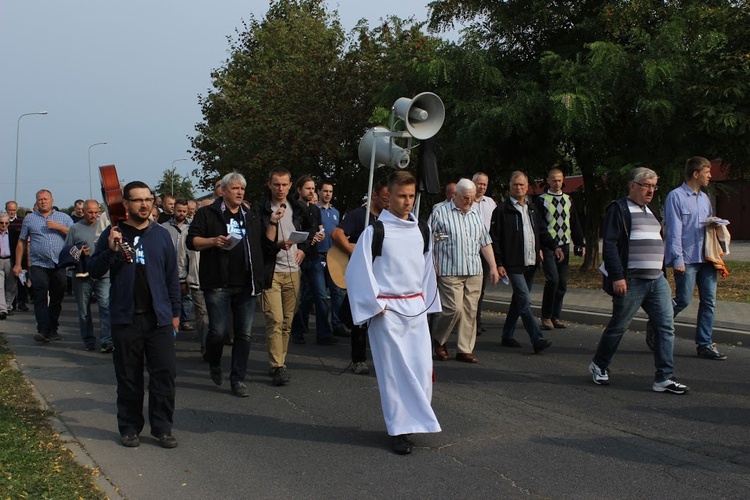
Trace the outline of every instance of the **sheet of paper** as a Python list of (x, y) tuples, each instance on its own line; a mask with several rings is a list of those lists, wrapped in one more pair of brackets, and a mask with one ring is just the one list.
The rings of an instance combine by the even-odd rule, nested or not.
[(228, 247), (225, 247), (225, 250), (230, 250), (234, 248), (241, 240), (241, 236), (240, 236), (235, 233), (232, 233), (228, 235), (230, 242)]
[(296, 244), (301, 243), (307, 240), (309, 236), (309, 232), (299, 231), (293, 231), (286, 240)]

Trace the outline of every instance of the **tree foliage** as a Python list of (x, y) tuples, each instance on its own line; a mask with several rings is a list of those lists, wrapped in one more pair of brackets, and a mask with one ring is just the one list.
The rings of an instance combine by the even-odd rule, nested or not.
[(484, 108), (457, 126), (475, 135), (473, 142), (483, 151), (502, 150), (496, 155), (504, 164), (498, 168), (490, 162), (487, 169), (496, 176), (520, 167), (539, 178), (551, 165), (561, 166), (568, 174), (581, 172), (584, 179), (583, 201), (589, 246), (585, 266), (594, 267), (598, 259), (597, 244), (605, 203), (626, 192), (625, 175), (632, 167), (642, 165), (656, 169), (662, 178), (660, 183), (668, 187), (678, 184), (684, 159), (697, 154), (730, 160), (736, 169), (746, 168), (750, 143), (747, 131), (748, 10), (746, 3), (726, 0), (662, 2), (641, 0), (535, 1), (433, 0), (431, 26), (437, 29), (458, 21), (470, 23), (460, 48), (462, 53), (485, 49), (487, 61), (502, 75), (486, 92)]
[(195, 198), (194, 186), (189, 176), (182, 176), (173, 169), (168, 169), (164, 171), (162, 176), (155, 186), (155, 190), (158, 195), (163, 196), (169, 194), (173, 194), (177, 200), (181, 199), (187, 201)]

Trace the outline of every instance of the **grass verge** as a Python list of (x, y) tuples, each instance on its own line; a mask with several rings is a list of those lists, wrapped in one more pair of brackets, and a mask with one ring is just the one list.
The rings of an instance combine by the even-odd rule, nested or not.
[[(729, 261), (725, 263), (731, 275), (726, 278), (718, 277), (717, 300), (732, 302), (750, 302), (750, 262)], [(600, 271), (581, 270), (582, 258), (571, 255), (568, 282), (568, 288), (601, 289), (602, 279)], [(672, 268), (667, 268), (667, 278), (674, 292), (675, 288)], [(544, 280), (544, 272), (537, 272), (536, 278), (543, 286)], [(695, 295), (697, 298), (697, 289)]]
[(74, 460), (73, 454), (62, 442), (49, 423), (50, 412), (43, 409), (32, 393), (31, 388), (21, 372), (10, 366), (13, 356), (4, 337), (0, 333), (0, 498), (37, 499), (103, 499), (107, 496), (93, 484), (93, 477), (99, 472), (83, 466)]

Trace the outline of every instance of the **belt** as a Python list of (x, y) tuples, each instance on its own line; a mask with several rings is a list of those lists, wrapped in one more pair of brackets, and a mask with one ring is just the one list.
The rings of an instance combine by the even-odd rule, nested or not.
[(12, 257), (10, 256), (0, 256), (0, 259), (9, 259)]
[(405, 295), (401, 296), (379, 295), (376, 297), (379, 299), (410, 299), (414, 298), (423, 297), (423, 293), (415, 293), (417, 294)]

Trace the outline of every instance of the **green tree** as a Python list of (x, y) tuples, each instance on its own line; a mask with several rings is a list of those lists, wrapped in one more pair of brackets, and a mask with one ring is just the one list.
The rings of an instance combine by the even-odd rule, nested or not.
[(747, 3), (726, 0), (666, 2), (600, 0), (555, 2), (510, 0), (502, 2), (441, 0), (432, 2), (431, 26), (438, 29), (456, 21), (469, 22), (469, 28), (460, 48), (470, 51), (485, 50), (487, 63), (495, 67), (500, 77), (485, 89), (489, 105), (477, 111), (458, 127), (472, 131), (479, 148), (489, 151), (499, 148), (504, 172), (519, 166), (537, 176), (553, 165), (561, 166), (569, 173), (580, 171), (584, 178), (583, 202), (589, 247), (584, 267), (595, 267), (598, 259), (597, 244), (605, 203), (626, 192), (625, 173), (634, 166), (647, 165), (660, 172), (662, 186), (669, 187), (678, 182), (684, 158), (698, 154), (731, 158), (735, 167), (745, 168), (749, 142), (747, 131)]
[(176, 199), (190, 200), (195, 198), (195, 194), (193, 184), (189, 176), (182, 176), (173, 169), (166, 169), (161, 178), (156, 184), (155, 189), (157, 194), (163, 196), (169, 194), (173, 194)]

